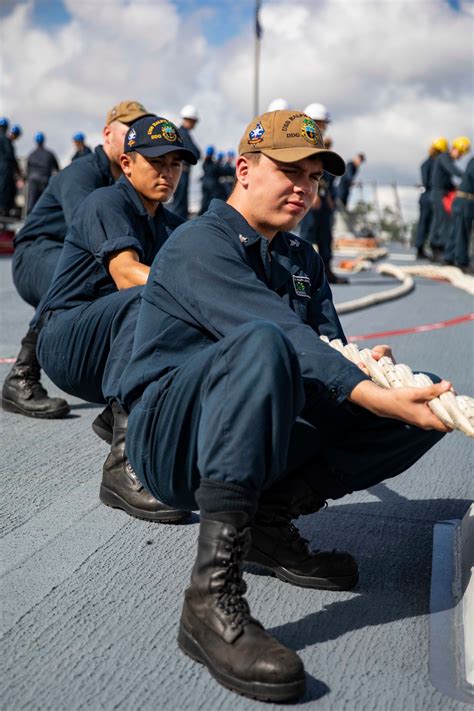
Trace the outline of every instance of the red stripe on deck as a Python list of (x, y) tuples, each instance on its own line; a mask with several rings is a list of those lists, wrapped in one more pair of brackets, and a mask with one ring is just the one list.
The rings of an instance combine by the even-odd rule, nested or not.
[[(376, 339), (388, 336), (395, 336), (428, 331), (441, 329), (469, 321), (474, 320), (474, 313), (470, 313), (453, 319), (423, 325), (415, 327), (379, 332), (368, 334), (352, 336), (348, 337), (349, 342), (364, 340), (369, 340)], [(10, 357), (0, 358), (0, 364), (5, 363), (16, 363), (16, 358)]]
[(351, 336), (347, 338), (351, 342), (365, 340), (369, 340), (402, 335), (417, 333), (428, 331), (437, 330), (453, 326), (468, 321), (474, 320), (474, 313), (470, 313), (453, 319), (408, 328), (379, 332), (368, 334)]

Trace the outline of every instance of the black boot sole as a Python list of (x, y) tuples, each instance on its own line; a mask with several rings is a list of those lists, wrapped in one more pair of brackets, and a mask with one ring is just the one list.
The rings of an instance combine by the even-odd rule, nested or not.
[(258, 700), (272, 702), (284, 702), (298, 699), (304, 694), (306, 685), (304, 678), (291, 682), (276, 684), (244, 681), (231, 675), (227, 672), (217, 667), (208, 657), (199, 644), (181, 622), (178, 635), (178, 644), (182, 652), (195, 661), (204, 665), (210, 673), (221, 685), (238, 694)]
[(40, 419), (63, 419), (70, 413), (70, 409), (69, 405), (66, 405), (51, 411), (32, 411), (22, 407), (13, 401), (9, 400), (2, 396), (1, 402), (2, 410), (9, 412), (19, 414), (29, 417)]
[(191, 512), (187, 511), (173, 510), (154, 512), (147, 511), (134, 507), (111, 490), (101, 485), (99, 498), (102, 503), (112, 508), (117, 508), (136, 518), (159, 523), (180, 523), (190, 518)]
[(338, 591), (348, 590), (353, 588), (357, 585), (359, 578), (358, 572), (344, 576), (316, 577), (318, 576), (306, 576), (295, 573), (280, 565), (270, 557), (259, 551), (253, 549), (251, 558), (246, 558), (246, 563), (258, 565), (274, 576), (283, 581), (299, 587), (325, 590)]
[(106, 442), (110, 445), (112, 444), (113, 435), (112, 431), (103, 420), (99, 414), (94, 420), (91, 426), (96, 435), (101, 439)]

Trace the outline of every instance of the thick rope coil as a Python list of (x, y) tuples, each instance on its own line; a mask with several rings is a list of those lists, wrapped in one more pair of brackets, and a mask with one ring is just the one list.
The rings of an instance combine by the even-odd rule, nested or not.
[[(369, 349), (360, 349), (353, 343), (345, 345), (339, 338), (331, 341), (325, 336), (320, 336), (322, 340), (338, 351), (349, 360), (356, 364), (363, 362), (367, 368), (370, 378), (379, 386), (388, 389), (408, 386), (417, 387), (425, 387), (433, 384), (432, 380), (425, 373), (414, 373), (409, 366), (402, 364), (395, 364), (390, 357), (383, 357), (378, 361), (374, 359)], [(458, 430), (470, 437), (474, 437), (474, 398), (462, 395), (457, 395), (451, 390), (428, 402), (430, 408), (439, 419), (450, 428)]]
[(383, 272), (393, 276), (399, 280), (401, 284), (389, 289), (335, 305), (336, 310), (338, 314), (343, 314), (376, 305), (380, 303), (399, 298), (411, 292), (415, 287), (415, 283), (412, 277), (393, 265), (388, 265), (391, 271)]
[[(440, 266), (433, 266), (427, 265), (404, 267), (384, 262), (375, 268), (378, 273), (394, 277), (401, 282), (399, 286), (335, 305), (336, 310), (338, 314), (343, 314), (372, 306), (401, 297), (411, 292), (416, 287), (412, 275), (417, 276), (447, 280), (454, 286), (462, 289), (474, 296), (474, 277), (464, 274), (458, 267)], [(365, 268), (365, 263), (361, 261), (361, 269)]]
[(377, 271), (382, 274), (386, 274), (398, 277), (394, 270), (402, 274), (449, 281), (452, 285), (465, 291), (471, 295), (474, 295), (474, 277), (463, 273), (461, 269), (453, 266), (419, 265), (396, 267), (388, 263), (383, 263), (377, 267)]

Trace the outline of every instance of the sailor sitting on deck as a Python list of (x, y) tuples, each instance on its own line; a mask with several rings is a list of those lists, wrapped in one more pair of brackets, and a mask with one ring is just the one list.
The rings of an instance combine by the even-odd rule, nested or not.
[[(290, 233), (308, 210), (324, 170), (342, 176), (345, 164), (338, 154), (324, 148), (320, 131), (311, 118), (297, 111), (281, 110), (258, 116), (247, 128), (240, 143), (236, 171), (237, 183), (227, 202), (215, 200), (205, 215), (178, 228), (156, 257), (142, 295), (132, 356), (120, 382), (120, 400), (130, 412), (126, 450), (136, 473), (148, 490), (171, 507), (200, 509), (201, 517), (197, 556), (182, 613), (179, 644), (188, 655), (206, 665), (218, 681), (242, 694), (280, 702), (300, 695), (304, 689), (304, 668), (296, 653), (280, 645), (250, 614), (241, 570), (243, 561), (258, 563), (290, 583), (305, 587), (338, 590), (352, 588), (358, 581), (358, 565), (350, 554), (339, 551), (311, 551), (290, 520), (323, 508), (325, 501), (372, 485), (409, 468), (449, 430), (431, 412), (426, 403), (451, 386), (446, 382), (423, 388), (382, 389), (370, 381), (363, 371), (321, 340), (320, 334), (345, 340), (321, 260), (311, 246)], [(374, 352), (381, 356), (388, 348), (381, 345)]]
[[(95, 148), (94, 153), (60, 171), (50, 182), (14, 239), (15, 250), (12, 265), (13, 279), (16, 289), (24, 301), (36, 308), (50, 286), (63, 246), (66, 233), (78, 208), (87, 196), (96, 189), (111, 185), (122, 175), (119, 158), (123, 150), (124, 137), (130, 125), (136, 120), (149, 114), (143, 105), (136, 101), (122, 101), (108, 112), (103, 131), (104, 143)], [(50, 398), (40, 382), (41, 371), (36, 356), (38, 333), (31, 325), (22, 342), (22, 346), (15, 363), (5, 380), (2, 391), (2, 409), (36, 418), (56, 419), (68, 416), (70, 405), (62, 398)]]
[[(195, 154), (185, 148), (176, 127), (165, 118), (148, 115), (135, 122), (126, 134), (120, 164), (124, 175), (112, 186), (98, 189), (86, 198), (78, 210), (68, 231), (52, 283), (40, 306), (33, 326), (39, 330), (38, 347), (39, 362), (52, 381), (66, 392), (90, 402), (103, 403), (110, 402), (123, 367), (130, 357), (141, 289), (147, 279), (151, 263), (173, 229), (183, 221), (161, 205), (171, 197), (180, 177), (183, 159), (195, 164)], [(124, 449), (127, 417), (117, 403), (112, 402), (113, 434), (111, 451), (104, 466), (100, 497), (105, 504), (121, 508), (131, 515), (150, 520), (167, 522), (181, 520), (189, 514), (168, 508), (144, 490), (127, 461)], [(106, 431), (104, 438), (111, 440)]]

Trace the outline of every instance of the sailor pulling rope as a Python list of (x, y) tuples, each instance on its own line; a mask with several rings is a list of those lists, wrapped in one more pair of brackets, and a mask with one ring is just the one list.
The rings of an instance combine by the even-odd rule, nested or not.
[[(378, 385), (384, 388), (395, 388), (407, 386), (416, 387), (425, 387), (433, 384), (432, 380), (425, 373), (414, 373), (409, 366), (402, 364), (395, 364), (391, 358), (385, 356), (377, 360), (373, 357), (369, 349), (360, 350), (354, 343), (344, 345), (342, 341), (337, 339), (331, 341), (325, 336), (319, 337), (347, 358), (357, 365), (364, 364), (371, 379)], [(474, 437), (474, 398), (455, 394), (453, 390), (442, 394), (428, 403), (431, 410), (446, 426), (460, 431), (470, 437)]]

